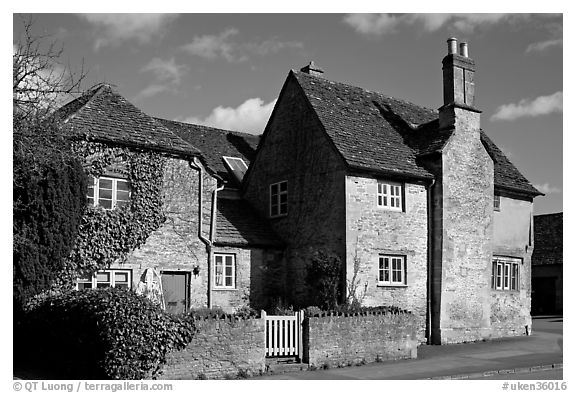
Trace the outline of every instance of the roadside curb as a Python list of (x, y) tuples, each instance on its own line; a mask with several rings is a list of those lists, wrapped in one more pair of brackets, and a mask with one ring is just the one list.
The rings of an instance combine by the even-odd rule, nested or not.
[(506, 369), (486, 371), (473, 373), (463, 374), (459, 374), (447, 376), (436, 377), (428, 378), (423, 378), (426, 380), (460, 380), (482, 378), (488, 377), (496, 375), (509, 374), (522, 374), (555, 369), (563, 369), (563, 363), (553, 363), (555, 364), (550, 364), (516, 368), (512, 369)]

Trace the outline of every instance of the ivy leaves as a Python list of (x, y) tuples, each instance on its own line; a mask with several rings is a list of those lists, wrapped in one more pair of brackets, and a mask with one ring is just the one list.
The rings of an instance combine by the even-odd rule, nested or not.
[(144, 243), (151, 233), (159, 228), (165, 220), (162, 208), (163, 171), (166, 159), (158, 153), (137, 151), (122, 147), (110, 147), (97, 143), (82, 141), (75, 145), (76, 151), (84, 157), (86, 164), (85, 168), (89, 175), (96, 177), (102, 176), (108, 167), (114, 164), (125, 163), (128, 169), (128, 178), (131, 188), (130, 204), (110, 211), (99, 207), (87, 206), (82, 217), (77, 240), (69, 259), (70, 271), (79, 274), (88, 274), (106, 267), (115, 262), (124, 262), (129, 254)]

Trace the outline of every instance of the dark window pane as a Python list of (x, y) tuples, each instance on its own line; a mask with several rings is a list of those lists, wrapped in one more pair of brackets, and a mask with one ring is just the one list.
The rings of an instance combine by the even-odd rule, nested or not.
[(227, 264), (225, 271), (225, 273), (227, 276), (231, 276), (232, 274), (232, 266), (228, 266)]
[(129, 183), (125, 181), (119, 181), (121, 180), (117, 181), (117, 190), (120, 191), (129, 191), (130, 189)]
[(127, 283), (128, 281), (128, 273), (126, 272), (115, 272), (115, 283)]
[(280, 203), (282, 204), (287, 203), (287, 194), (280, 194)]
[(88, 196), (87, 201), (88, 206), (93, 206), (94, 204), (94, 199), (90, 197), (89, 198)]
[(99, 200), (98, 203), (99, 206), (101, 206), (106, 209), (111, 209), (112, 207), (112, 201), (110, 200)]
[(129, 192), (127, 191), (117, 191), (116, 196), (117, 200), (120, 201), (128, 201), (129, 199)]
[(97, 288), (105, 288), (110, 287), (110, 283), (97, 283)]
[(112, 180), (108, 179), (100, 179), (99, 182), (99, 188), (101, 189), (103, 188), (108, 189), (112, 189)]
[(231, 285), (232, 287), (232, 277), (226, 277), (226, 283), (225, 285), (230, 287)]
[(84, 282), (80, 283), (78, 283), (78, 288), (79, 290), (84, 289), (91, 289), (92, 287), (92, 283)]
[(281, 183), (280, 184), (280, 190), (281, 192), (286, 191), (287, 191), (287, 182), (283, 182)]
[(271, 195), (274, 196), (278, 194), (278, 184), (273, 184), (271, 187)]
[(96, 276), (97, 282), (109, 282), (110, 280), (110, 273), (108, 272), (98, 272)]
[(129, 202), (127, 201), (118, 201), (116, 204), (118, 208), (120, 208), (124, 206), (129, 205)]
[(89, 197), (93, 197), (94, 195), (94, 188), (90, 187), (89, 187), (87, 191), (87, 196)]
[(281, 205), (280, 206), (280, 214), (287, 214), (287, 204), (283, 204)]
[(99, 192), (99, 198), (102, 199), (112, 199), (112, 190), (102, 189), (100, 189)]

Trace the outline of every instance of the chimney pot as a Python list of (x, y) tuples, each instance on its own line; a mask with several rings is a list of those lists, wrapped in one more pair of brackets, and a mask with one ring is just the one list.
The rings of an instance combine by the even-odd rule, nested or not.
[(461, 43), (460, 44), (460, 55), (464, 57), (468, 57), (468, 44), (464, 42), (463, 42)]
[(448, 46), (448, 54), (457, 54), (457, 39), (453, 37), (447, 40)]
[(315, 64), (314, 61), (310, 61), (308, 65), (300, 69), (300, 71), (307, 73), (314, 76), (321, 76), (324, 72), (324, 70), (320, 67)]

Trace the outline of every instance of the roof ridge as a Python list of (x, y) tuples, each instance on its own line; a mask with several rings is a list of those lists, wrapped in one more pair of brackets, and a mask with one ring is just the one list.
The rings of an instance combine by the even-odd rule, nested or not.
[(401, 98), (390, 96), (378, 91), (369, 90), (363, 87), (350, 84), (345, 82), (337, 81), (322, 77), (318, 77), (312, 76), (304, 72), (295, 69), (291, 69), (291, 73), (292, 72), (299, 75), (303, 75), (308, 78), (325, 82), (339, 85), (361, 90), (366, 93), (375, 94), (386, 99), (393, 100), (411, 105), (437, 114), (437, 111), (431, 108), (426, 107)]
[(95, 85), (88, 89), (85, 93), (78, 97), (73, 99), (67, 103), (61, 106), (56, 112), (57, 113), (64, 110), (67, 106), (71, 106), (74, 102), (80, 102), (84, 98), (89, 97), (80, 106), (70, 113), (66, 115), (65, 119), (61, 119), (62, 123), (66, 123), (77, 115), (81, 110), (85, 108), (87, 104), (91, 102), (94, 98), (102, 92), (105, 87), (111, 88), (109, 84), (100, 83)]
[(156, 120), (165, 121), (173, 123), (176, 123), (189, 126), (193, 126), (225, 133), (230, 133), (242, 136), (254, 137), (255, 138), (259, 137), (259, 135), (238, 131), (232, 130), (228, 130), (220, 128), (213, 127), (200, 124), (183, 122), (183, 121), (165, 119), (158, 117), (152, 117)]

